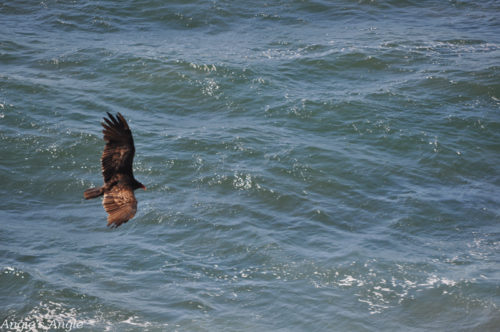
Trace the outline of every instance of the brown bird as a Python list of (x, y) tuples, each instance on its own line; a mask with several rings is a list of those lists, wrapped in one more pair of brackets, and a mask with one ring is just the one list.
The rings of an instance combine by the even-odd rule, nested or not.
[(134, 190), (141, 188), (146, 190), (145, 186), (134, 178), (132, 167), (135, 150), (132, 134), (126, 121), (119, 112), (116, 117), (107, 112), (109, 118), (104, 118), (105, 123), (101, 123), (104, 128), (103, 132), (106, 143), (101, 159), (102, 173), (104, 180), (104, 185), (100, 187), (87, 189), (84, 193), (84, 198), (89, 199), (98, 197), (104, 194), (103, 206), (108, 214), (107, 225), (113, 228), (117, 227), (134, 217), (137, 210), (137, 201), (134, 195)]

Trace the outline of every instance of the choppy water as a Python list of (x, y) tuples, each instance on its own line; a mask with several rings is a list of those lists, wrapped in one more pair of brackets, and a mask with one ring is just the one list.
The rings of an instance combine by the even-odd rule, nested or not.
[[(500, 4), (496, 1), (172, 1), (46, 1), (9, 1), (0, 3), (0, 317), (3, 331), (14, 322), (13, 330), (70, 330), (116, 331), (495, 331), (500, 325)], [(99, 123), (106, 111), (123, 113), (132, 128), (136, 143), (135, 175), (149, 190), (137, 192), (140, 207), (136, 218), (116, 230), (106, 229), (106, 216), (99, 200), (83, 201), (83, 190), (101, 182), (99, 159), (103, 146)]]

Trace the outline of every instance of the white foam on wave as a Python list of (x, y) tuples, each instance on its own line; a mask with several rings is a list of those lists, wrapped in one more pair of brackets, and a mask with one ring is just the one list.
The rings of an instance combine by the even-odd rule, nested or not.
[(217, 71), (217, 67), (213, 64), (203, 64), (199, 65), (194, 63), (190, 63), (189, 66), (194, 69), (205, 72), (213, 72)]
[(150, 322), (141, 322), (135, 321), (140, 318), (137, 316), (132, 316), (127, 319), (121, 322), (123, 323), (134, 326), (141, 327), (148, 327), (152, 325)]
[(368, 272), (350, 273), (328, 272), (314, 271), (314, 277), (312, 281), (315, 288), (332, 288), (340, 287), (347, 290), (352, 290), (358, 301), (367, 305), (367, 309), (370, 314), (379, 314), (388, 309), (401, 305), (404, 301), (417, 299), (419, 293), (433, 289), (439, 289), (443, 295), (456, 293), (454, 287), (457, 287), (463, 280), (455, 280), (449, 277), (433, 273), (418, 277), (412, 277), (408, 266), (398, 265), (390, 277), (382, 277), (383, 274), (372, 266), (373, 261), (369, 261), (362, 266), (368, 269)]
[(1, 323), (0, 330), (6, 330), (20, 332), (62, 331), (76, 331), (82, 329), (102, 329), (106, 331), (116, 330), (116, 325), (122, 325), (132, 327), (146, 328), (152, 326), (152, 323), (147, 321), (141, 321), (140, 317), (136, 316), (131, 316), (126, 319), (117, 322), (104, 318), (102, 313), (98, 313), (96, 317), (87, 317), (76, 308), (67, 306), (61, 303), (53, 301), (42, 301), (21, 318), (14, 315), (5, 318)]
[(250, 174), (240, 174), (237, 172), (235, 172), (234, 177), (233, 184), (234, 188), (243, 190), (247, 190), (252, 188), (252, 178)]
[(438, 277), (438, 276), (434, 274), (430, 276), (429, 276), (424, 283), (419, 284), (418, 286), (426, 288), (432, 288), (436, 286), (444, 285), (449, 286), (454, 286), (458, 283), (457, 282), (443, 277), (443, 278)]

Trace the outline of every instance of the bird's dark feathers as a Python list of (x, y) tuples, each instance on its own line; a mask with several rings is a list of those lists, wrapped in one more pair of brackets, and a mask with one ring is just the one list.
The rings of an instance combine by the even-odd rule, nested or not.
[(113, 228), (117, 227), (126, 222), (134, 216), (137, 210), (137, 202), (132, 188), (128, 185), (117, 184), (104, 194), (103, 205), (104, 208), (108, 214), (108, 223), (107, 225)]
[(84, 198), (88, 199), (104, 195), (103, 205), (108, 215), (108, 226), (117, 227), (126, 222), (134, 216), (137, 210), (137, 201), (134, 195), (134, 190), (140, 188), (146, 189), (143, 185), (134, 178), (132, 168), (133, 160), (135, 152), (134, 143), (131, 131), (124, 117), (119, 113), (115, 116), (107, 112), (108, 117), (101, 123), (104, 129), (103, 132), (106, 143), (101, 159), (102, 173), (104, 180), (104, 185), (99, 188), (90, 188), (85, 191)]
[(104, 128), (103, 132), (105, 141), (107, 142), (101, 158), (102, 172), (104, 178), (104, 182), (109, 182), (116, 173), (124, 173), (132, 176), (132, 165), (135, 152), (133, 137), (127, 123), (121, 114), (119, 112), (116, 118), (111, 114), (107, 113), (110, 119), (104, 118), (105, 123), (101, 123)]

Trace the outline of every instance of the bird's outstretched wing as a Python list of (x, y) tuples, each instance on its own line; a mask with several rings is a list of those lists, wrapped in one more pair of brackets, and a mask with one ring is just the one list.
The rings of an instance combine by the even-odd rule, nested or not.
[(101, 123), (104, 128), (103, 132), (106, 143), (101, 159), (102, 171), (104, 182), (108, 182), (115, 174), (120, 173), (132, 175), (132, 166), (135, 150), (132, 134), (124, 117), (119, 112), (116, 117), (109, 113), (107, 113), (109, 118), (104, 118), (104, 122)]
[(107, 225), (113, 228), (120, 226), (122, 223), (126, 223), (129, 219), (133, 218), (137, 210), (137, 201), (131, 188), (125, 185), (115, 185), (112, 189), (104, 194), (103, 205), (104, 208), (108, 214)]

